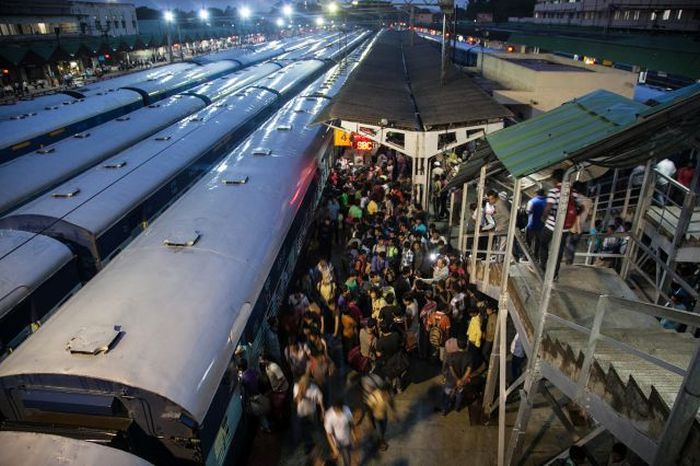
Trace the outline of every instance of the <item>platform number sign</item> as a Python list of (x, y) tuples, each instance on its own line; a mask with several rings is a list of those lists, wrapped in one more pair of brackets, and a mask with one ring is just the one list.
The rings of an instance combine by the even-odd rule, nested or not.
[(334, 146), (352, 146), (352, 142), (351, 133), (338, 129), (334, 129)]

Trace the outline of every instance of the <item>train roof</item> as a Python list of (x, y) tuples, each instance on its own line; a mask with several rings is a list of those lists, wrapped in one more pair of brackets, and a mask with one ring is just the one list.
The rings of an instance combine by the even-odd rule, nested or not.
[(60, 105), (64, 102), (73, 100), (75, 98), (61, 92), (35, 97), (31, 99), (21, 100), (12, 103), (0, 105), (0, 120), (7, 120), (25, 114), (41, 111), (48, 107)]
[[(315, 94), (325, 84), (325, 92), (331, 95), (341, 86), (352, 66), (340, 70), (336, 67), (308, 87), (222, 161), (216, 168), (196, 184), (78, 293), (44, 326), (0, 365), (0, 378), (36, 373), (103, 379), (157, 394), (176, 403), (198, 422), (202, 422), (279, 250), (315, 173), (317, 136), (326, 128), (309, 125), (328, 100)], [(109, 352), (92, 356), (70, 354), (64, 345), (82, 329), (108, 329), (118, 325), (124, 335)], [(236, 184), (245, 178), (248, 183)]]
[(73, 254), (67, 247), (58, 241), (48, 237), (22, 231), (0, 229), (0, 318), (4, 317), (4, 315), (61, 267), (73, 259)]
[(130, 72), (123, 75), (107, 79), (99, 80), (71, 90), (86, 96), (112, 89), (116, 89), (136, 83), (151, 80), (156, 80), (170, 74), (179, 73), (189, 70), (197, 66), (196, 64), (187, 62), (172, 63), (152, 68), (134, 72)]
[(113, 110), (141, 102), (142, 98), (137, 92), (126, 90), (116, 90), (114, 91), (79, 99), (74, 99), (66, 95), (62, 105), (56, 105), (40, 111), (27, 114), (20, 119), (6, 120), (0, 121), (0, 150), (43, 135), (53, 131), (60, 131), (68, 126)]
[(192, 96), (174, 96), (150, 106), (141, 108), (121, 117), (90, 129), (80, 134), (87, 137), (68, 137), (46, 147), (11, 160), (0, 166), (0, 213), (6, 212), (51, 187), (123, 150), (157, 130), (189, 115), (204, 107), (205, 103), (202, 99)]
[[(90, 247), (94, 238), (100, 235), (159, 186), (199, 156), (203, 147), (210, 147), (234, 129), (242, 125), (275, 99), (275, 93), (285, 93), (298, 84), (306, 76), (321, 68), (322, 63), (316, 60), (296, 62), (277, 71), (261, 81), (262, 89), (251, 89), (226, 98), (216, 105), (208, 107), (112, 157), (103, 164), (81, 174), (16, 210), (0, 221), (0, 225), (50, 234), (52, 227), (79, 243), (83, 243)], [(109, 164), (125, 164), (119, 169), (104, 168)], [(71, 228), (72, 234), (66, 235), (67, 228)]]
[(1, 431), (0, 436), (0, 466), (83, 466), (87, 465), (132, 466), (147, 466), (152, 464), (127, 452), (106, 446), (81, 440), (49, 434), (25, 432)]

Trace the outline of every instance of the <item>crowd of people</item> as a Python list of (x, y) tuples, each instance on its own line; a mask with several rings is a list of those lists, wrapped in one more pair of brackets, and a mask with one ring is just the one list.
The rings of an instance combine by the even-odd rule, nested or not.
[[(357, 166), (342, 160), (330, 174), (327, 192), (317, 214), (317, 227), (294, 286), (279, 319), (272, 324), (283, 348), (277, 361), (271, 353), (262, 355), (259, 368), (250, 368), (243, 358), (239, 367), (248, 411), (259, 418), (262, 430), (272, 429), (290, 413), (298, 440), (303, 441), (307, 454), (320, 455), (313, 432), (325, 432), (327, 447), (320, 450), (350, 466), (353, 456), (367, 450), (382, 452), (388, 448), (387, 427), (393, 408), (393, 397), (410, 383), (409, 373), (417, 362), (442, 373), (442, 398), (435, 401), (435, 409), (445, 415), (462, 409), (464, 404), (477, 398), (493, 346), (496, 323), (496, 304), (471, 286), (461, 257), (421, 205), (411, 201), (410, 167), (395, 154), (379, 154), (367, 165)], [(360, 435), (365, 419), (373, 426), (374, 435)], [(513, 341), (514, 350), (523, 361), (522, 346)]]
[[(414, 200), (407, 158), (390, 152), (361, 160), (341, 158), (329, 176), (327, 189), (316, 214), (316, 229), (298, 268), (295, 283), (281, 314), (270, 322), (275, 341), (259, 359), (259, 366), (250, 367), (243, 357), (238, 366), (247, 411), (259, 419), (262, 430), (269, 431), (291, 419), (296, 440), (302, 444), (310, 458), (329, 457), (346, 465), (357, 463), (352, 457), (389, 449), (387, 426), (394, 410), (393, 396), (405, 389), (417, 364), (441, 372), (442, 395), (433, 408), (446, 416), (479, 398), (493, 348), (497, 322), (496, 303), (476, 290), (471, 283), (461, 254), (451, 246), (448, 232), (440, 229), (437, 220), (444, 212), (445, 179), (443, 173), (434, 173), (433, 216)], [(615, 217), (603, 233), (600, 222), (590, 225), (591, 200), (585, 195), (586, 187), (575, 182), (564, 222), (564, 234), (556, 261), (556, 276), (562, 260), (572, 264), (580, 238), (587, 233), (592, 253), (623, 254), (632, 224)], [(540, 268), (546, 267), (557, 215), (563, 170), (554, 170), (552, 189), (539, 191), (522, 207), (523, 215), (517, 217), (534, 261)], [(507, 197), (489, 189), (482, 206), (481, 230), (505, 236), (512, 208)], [(512, 382), (520, 377), (526, 357), (518, 334), (510, 342), (510, 370), (506, 377)], [(362, 429), (363, 423), (372, 425), (373, 435)], [(504, 249), (505, 241), (494, 243), (494, 249)], [(617, 266), (614, 262), (601, 262), (596, 265)], [(323, 448), (316, 439), (323, 434)]]

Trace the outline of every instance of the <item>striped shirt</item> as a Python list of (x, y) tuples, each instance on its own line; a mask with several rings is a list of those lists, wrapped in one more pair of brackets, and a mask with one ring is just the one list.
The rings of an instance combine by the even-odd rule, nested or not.
[[(547, 204), (550, 208), (545, 224), (546, 228), (553, 232), (554, 230), (561, 192), (559, 183), (557, 186), (549, 190), (547, 196)], [(581, 200), (579, 194), (572, 190), (570, 192), (577, 206), (581, 206)], [(570, 228), (564, 228), (563, 232), (568, 232)]]

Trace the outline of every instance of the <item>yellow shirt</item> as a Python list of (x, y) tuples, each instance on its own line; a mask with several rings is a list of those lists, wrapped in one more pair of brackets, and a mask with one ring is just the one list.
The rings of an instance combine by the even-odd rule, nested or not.
[(377, 203), (373, 200), (371, 200), (367, 205), (367, 210), (368, 214), (373, 215), (375, 215), (378, 211), (378, 207)]
[(481, 343), (482, 336), (481, 325), (481, 319), (479, 315), (471, 318), (469, 324), (467, 332), (468, 340), (477, 347), (480, 347)]

